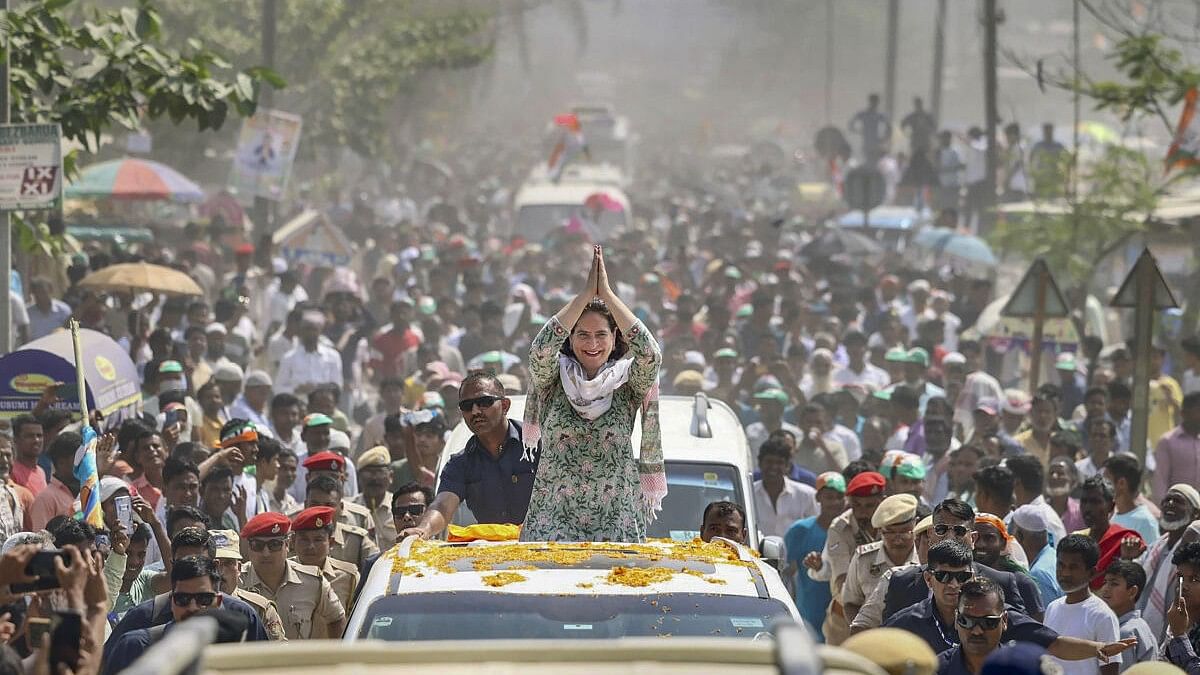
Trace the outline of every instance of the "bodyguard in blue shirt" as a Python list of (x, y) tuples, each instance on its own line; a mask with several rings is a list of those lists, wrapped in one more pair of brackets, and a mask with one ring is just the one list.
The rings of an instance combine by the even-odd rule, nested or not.
[(521, 424), (507, 418), (511, 403), (504, 393), (503, 386), (492, 373), (473, 373), (464, 380), (460, 388), (459, 407), (466, 423), (474, 435), (468, 440), (463, 450), (450, 458), (442, 470), (436, 497), (417, 525), (400, 532), (400, 539), (414, 534), (426, 540), (438, 534), (451, 522), (460, 504), (465, 502), (479, 523), (522, 524), (527, 513), (541, 448), (527, 452), (523, 446)]

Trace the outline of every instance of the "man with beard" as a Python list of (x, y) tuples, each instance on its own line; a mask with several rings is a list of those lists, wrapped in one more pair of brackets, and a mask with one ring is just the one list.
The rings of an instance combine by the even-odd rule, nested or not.
[(839, 645), (849, 634), (849, 623), (840, 600), (842, 590), (853, 554), (862, 545), (878, 540), (877, 530), (871, 525), (871, 519), (884, 497), (886, 481), (880, 473), (868, 471), (856, 475), (847, 486), (846, 494), (849, 500), (850, 508), (833, 520), (829, 528), (825, 547), (819, 555), (820, 565), (816, 565), (816, 552), (810, 553), (805, 562), (810, 577), (816, 581), (830, 581), (832, 600), (822, 629), (828, 644)]
[(1011, 514), (1013, 537), (1021, 546), (1029, 563), (1029, 575), (1037, 585), (1042, 600), (1048, 603), (1062, 596), (1062, 591), (1058, 584), (1056, 575), (1057, 559), (1056, 549), (1051, 544), (1051, 535), (1048, 531), (1049, 524), (1045, 513), (1029, 503), (1018, 508)]
[(1147, 587), (1141, 595), (1138, 604), (1154, 635), (1161, 638), (1166, 624), (1166, 613), (1173, 599), (1171, 581), (1175, 578), (1176, 570), (1171, 558), (1186, 540), (1197, 538), (1197, 532), (1189, 532), (1189, 524), (1200, 516), (1200, 492), (1193, 486), (1181, 483), (1170, 486), (1160, 503), (1161, 513), (1159, 521), (1160, 530), (1164, 533), (1150, 545), (1141, 562), (1147, 573)]
[[(1095, 568), (1092, 587), (1097, 589), (1103, 584), (1104, 574), (1109, 564), (1118, 558), (1133, 559), (1146, 549), (1142, 537), (1135, 531), (1109, 521), (1116, 504), (1113, 485), (1101, 476), (1095, 476), (1084, 481), (1081, 488), (1080, 508), (1082, 517), (1087, 528), (1080, 532), (1096, 543), (1099, 549), (1099, 558)], [(1062, 567), (1061, 559), (1058, 567)], [(1067, 591), (1066, 585), (1062, 590)]]
[(416, 526), (407, 528), (399, 534), (399, 539), (414, 535), (427, 539), (442, 531), (452, 520), (459, 505), (465, 501), (480, 523), (522, 523), (527, 512), (541, 449), (525, 450), (522, 441), (522, 424), (507, 417), (511, 402), (505, 395), (502, 383), (490, 372), (476, 372), (465, 378), (460, 388), (459, 407), (472, 434), (463, 451), (452, 456), (442, 470), (437, 495)]

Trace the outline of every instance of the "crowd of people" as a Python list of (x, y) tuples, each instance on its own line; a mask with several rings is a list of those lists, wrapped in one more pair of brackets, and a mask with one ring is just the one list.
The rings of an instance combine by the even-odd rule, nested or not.
[[(849, 646), (897, 628), (941, 658), (941, 673), (978, 672), (987, 656), (1008, 641), (1032, 642), (1072, 672), (1112, 672), (1160, 658), (1200, 674), (1200, 340), (1184, 339), (1180, 364), (1158, 343), (1152, 358), (1149, 448), (1131, 448), (1132, 350), (1091, 338), (1056, 355), (1058, 380), (1028, 391), (1021, 376), (997, 369), (1001, 346), (972, 328), (997, 288), (949, 267), (910, 269), (900, 257), (851, 258), (814, 252), (819, 231), (783, 218), (760, 202), (731, 204), (707, 185), (754, 186), (772, 177), (764, 165), (714, 169), (705, 181), (690, 180), (669, 159), (659, 159), (654, 191), (635, 200), (635, 228), (606, 235), (602, 255), (585, 233), (567, 227), (535, 242), (506, 234), (513, 216), (487, 160), (512, 168), (522, 160), (487, 147), (477, 161), (421, 204), (404, 192), (316, 205), (357, 243), (350, 266), (290, 264), (265, 240), (225, 247), (225, 234), (190, 225), (187, 241), (123, 246), (90, 244), (56, 276), (31, 278), (20, 338), (34, 339), (62, 329), (69, 317), (110, 336), (129, 352), (141, 378), (142, 404), (121, 419), (91, 420), (105, 433), (97, 449), (104, 527), (78, 521), (80, 483), (72, 471), (81, 430), (54, 386), (0, 438), (0, 583), (22, 583), (30, 557), (45, 547), (69, 552), (55, 576), (62, 589), (29, 602), (10, 596), (1, 661), (45, 657), (33, 626), (56, 611), (81, 611), (87, 636), (75, 672), (120, 672), (174, 625), (202, 612), (220, 615), (226, 639), (293, 640), (339, 636), (374, 560), (405, 536), (438, 537), (464, 502), (481, 522), (525, 524), (524, 538), (640, 540), (666, 491), (655, 419), (657, 395), (708, 396), (738, 414), (758, 466), (747, 504), (715, 503), (696, 517), (700, 536), (752, 544), (744, 509), (754, 508), (762, 535), (785, 540), (781, 571), (809, 628), (824, 642)], [(206, 293), (201, 297), (94, 291), (77, 285), (87, 272), (132, 259), (167, 265), (189, 274)], [(869, 157), (888, 123), (876, 112), (855, 119)], [(940, 208), (958, 208), (971, 195), (970, 180), (933, 191)], [(449, 432), (462, 421), (473, 436), (442, 466)], [(620, 461), (641, 411), (641, 461)], [(915, 143), (935, 131), (916, 112), (902, 123)], [(524, 420), (509, 419), (510, 396), (530, 393)]]

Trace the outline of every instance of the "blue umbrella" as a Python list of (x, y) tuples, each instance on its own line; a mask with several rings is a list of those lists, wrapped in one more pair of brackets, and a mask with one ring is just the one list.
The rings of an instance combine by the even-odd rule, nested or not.
[(989, 266), (995, 266), (998, 262), (989, 245), (979, 237), (944, 228), (925, 228), (912, 239), (912, 244), (931, 251), (938, 257), (950, 257), (971, 264)]

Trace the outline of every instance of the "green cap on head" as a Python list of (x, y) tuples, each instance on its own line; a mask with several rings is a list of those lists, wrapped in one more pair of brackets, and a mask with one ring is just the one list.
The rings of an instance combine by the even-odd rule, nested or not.
[(753, 394), (753, 399), (757, 401), (774, 401), (779, 403), (784, 406), (788, 405), (790, 401), (788, 394), (781, 389), (775, 388), (769, 388)]

